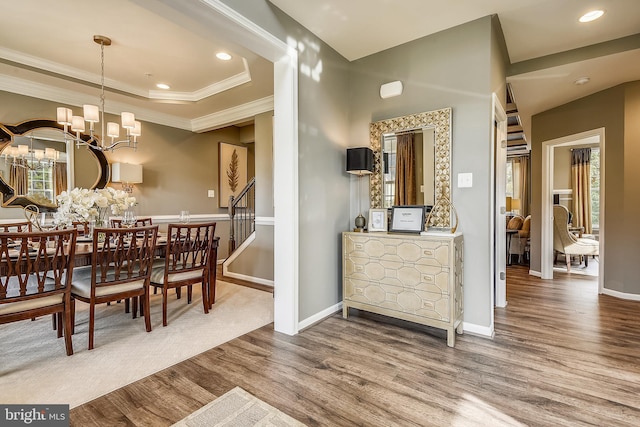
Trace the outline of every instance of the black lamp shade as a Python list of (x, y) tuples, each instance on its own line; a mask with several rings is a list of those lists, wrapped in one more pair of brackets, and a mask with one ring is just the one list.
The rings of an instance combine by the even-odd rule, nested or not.
[(368, 147), (361, 147), (357, 148), (347, 148), (347, 156), (346, 171), (350, 173), (359, 174), (368, 174), (373, 172), (374, 155), (372, 150)]

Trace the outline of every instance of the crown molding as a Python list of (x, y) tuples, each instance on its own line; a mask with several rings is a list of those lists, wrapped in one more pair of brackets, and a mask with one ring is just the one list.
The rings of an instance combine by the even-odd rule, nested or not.
[[(118, 114), (122, 111), (131, 111), (140, 120), (199, 133), (222, 128), (254, 117), (254, 116), (274, 109), (274, 97), (270, 96), (191, 120), (175, 116), (160, 113), (147, 109), (137, 107), (124, 103), (105, 100), (105, 112), (112, 114)], [(5, 75), (0, 75), (0, 90), (41, 99), (58, 103), (76, 106), (82, 106), (87, 100), (87, 95), (27, 80)], [(52, 118), (56, 112), (52, 110)]]
[(254, 101), (250, 102), (224, 110), (191, 120), (192, 126), (191, 131), (199, 133), (214, 130), (243, 121), (249, 118), (253, 118), (255, 115), (274, 110), (274, 97), (270, 96)]
[(187, 101), (192, 102), (196, 102), (206, 98), (233, 88), (252, 81), (247, 59), (242, 58), (243, 66), (244, 70), (242, 72), (203, 88), (192, 92), (163, 91), (153, 90), (149, 91), (148, 96), (149, 99), (160, 100)]
[[(242, 57), (243, 71), (227, 78), (191, 92), (164, 91), (158, 90), (145, 90), (105, 77), (105, 87), (122, 93), (153, 100), (162, 100), (196, 102), (206, 98), (241, 85), (251, 81), (251, 76), (246, 58)], [(56, 62), (46, 60), (6, 48), (0, 47), (0, 57), (18, 66), (23, 66), (57, 75), (66, 80), (75, 80), (96, 86), (101, 86), (101, 75), (87, 72), (73, 67), (69, 67)]]

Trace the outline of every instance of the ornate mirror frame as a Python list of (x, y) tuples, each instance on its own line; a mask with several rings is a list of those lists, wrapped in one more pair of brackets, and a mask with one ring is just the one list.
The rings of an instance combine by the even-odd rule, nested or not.
[[(13, 136), (21, 136), (33, 130), (41, 128), (46, 128), (57, 129), (64, 132), (64, 126), (59, 124), (55, 120), (38, 119), (28, 121), (15, 125), (8, 125), (0, 124), (0, 151), (13, 142)], [(8, 184), (1, 175), (0, 178), (0, 191), (2, 194), (2, 207), (23, 207), (29, 205), (37, 205), (44, 210), (56, 209), (56, 206), (50, 205), (41, 205), (36, 202), (25, 195), (19, 195), (15, 194), (15, 189)], [(93, 188), (102, 188), (106, 186), (109, 181), (109, 169), (108, 162), (103, 152), (95, 147), (95, 142), (86, 147), (97, 159), (100, 169), (100, 173)], [(85, 141), (89, 141), (90, 136), (85, 134), (80, 134), (80, 138)]]
[[(405, 131), (420, 128), (430, 127), (434, 128), (434, 172), (436, 205), (439, 198), (446, 197), (451, 202), (451, 108), (445, 108), (370, 123), (370, 144), (374, 154), (374, 170), (370, 177), (370, 198), (371, 208), (382, 208), (383, 191), (382, 184), (382, 158), (381, 139), (384, 134)], [(438, 211), (433, 219), (439, 226), (447, 227), (450, 223), (450, 218), (446, 211)]]

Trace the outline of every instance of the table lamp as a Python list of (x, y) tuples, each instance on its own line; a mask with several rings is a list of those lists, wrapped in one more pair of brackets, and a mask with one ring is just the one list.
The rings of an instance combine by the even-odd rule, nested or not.
[(512, 199), (511, 204), (512, 210), (514, 213), (519, 215), (520, 213), (520, 209), (521, 205), (520, 203), (520, 199)]
[(354, 231), (363, 232), (366, 225), (366, 220), (361, 211), (360, 189), (362, 176), (371, 174), (373, 171), (373, 151), (368, 147), (360, 147), (356, 148), (351, 148), (347, 149), (347, 159), (346, 170), (347, 172), (358, 176), (358, 208), (359, 214), (355, 220), (355, 227)]

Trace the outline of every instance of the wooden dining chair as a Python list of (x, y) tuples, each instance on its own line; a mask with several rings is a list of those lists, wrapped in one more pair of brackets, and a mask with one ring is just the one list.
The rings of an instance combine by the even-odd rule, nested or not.
[(4, 223), (0, 224), (0, 232), (32, 232), (32, 223), (28, 221), (19, 221), (21, 222), (8, 223)]
[(63, 328), (67, 356), (73, 354), (72, 337), (72, 317), (71, 288), (77, 232), (74, 228), (44, 232), (0, 232), (0, 324), (34, 319), (40, 316), (51, 314), (58, 317), (58, 324), (63, 325), (58, 331), (58, 337), (63, 336), (62, 329)]
[(204, 312), (209, 313), (208, 285), (210, 280), (209, 273), (211, 266), (212, 254), (216, 222), (195, 224), (168, 224), (168, 238), (163, 265), (156, 265), (153, 269), (151, 275), (151, 286), (162, 289), (163, 301), (163, 326), (167, 326), (167, 312), (168, 290), (174, 287), (178, 291), (182, 286), (187, 286), (187, 303), (191, 303), (192, 297), (192, 285), (202, 283), (202, 296)]
[(94, 228), (92, 239), (93, 248), (91, 269), (86, 269), (79, 271), (74, 278), (71, 289), (72, 301), (72, 316), (75, 317), (75, 300), (79, 300), (89, 304), (89, 337), (88, 350), (94, 349), (95, 310), (96, 305), (104, 303), (132, 298), (135, 305), (140, 297), (143, 301), (145, 324), (147, 333), (151, 331), (151, 324), (149, 306), (149, 282), (157, 236), (158, 226), (149, 226), (133, 228)]
[(90, 223), (85, 221), (83, 222), (78, 221), (74, 221), (73, 223), (72, 221), (72, 227), (76, 228), (78, 231), (78, 235), (81, 236), (88, 236), (90, 232)]
[[(141, 227), (148, 226), (152, 225), (152, 218), (150, 217), (144, 217), (142, 218), (137, 218), (134, 226), (137, 227)], [(118, 228), (122, 227), (122, 218), (112, 218), (110, 221), (111, 227)]]

